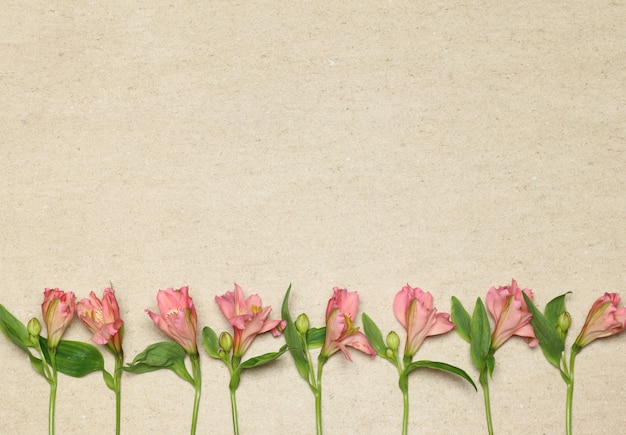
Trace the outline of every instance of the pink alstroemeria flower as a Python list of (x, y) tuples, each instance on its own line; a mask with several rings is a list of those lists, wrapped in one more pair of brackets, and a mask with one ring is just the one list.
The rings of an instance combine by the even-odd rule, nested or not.
[(188, 354), (193, 355), (198, 354), (196, 338), (197, 324), (197, 315), (192, 298), (188, 294), (188, 287), (186, 286), (176, 290), (170, 288), (158, 291), (157, 299), (160, 315), (153, 312), (148, 309), (145, 310), (157, 326), (164, 332), (181, 345)]
[(539, 343), (530, 322), (532, 315), (529, 311), (522, 294), (522, 292), (526, 294), (529, 299), (533, 300), (533, 292), (529, 289), (519, 289), (516, 281), (512, 279), (512, 284), (508, 286), (492, 287), (488, 292), (486, 298), (486, 303), (488, 310), (496, 322), (495, 328), (492, 334), (491, 342), (491, 349), (495, 351), (497, 349), (513, 335), (524, 337), (530, 347), (534, 347)]
[(334, 293), (332, 298), (328, 302), (326, 314), (326, 333), (325, 342), (320, 353), (320, 357), (327, 358), (339, 350), (341, 350), (347, 360), (352, 361), (351, 357), (345, 346), (350, 346), (367, 354), (374, 358), (377, 354), (364, 334), (358, 330), (360, 328), (354, 326), (354, 321), (358, 310), (359, 298), (357, 292), (349, 292), (345, 289), (334, 287)]
[(47, 334), (48, 348), (53, 349), (57, 348), (63, 334), (72, 321), (74, 316), (75, 308), (75, 296), (73, 292), (65, 292), (57, 288), (53, 289), (46, 288), (44, 292), (44, 301), (42, 304), (42, 314), (47, 330)]
[(589, 344), (596, 339), (613, 335), (618, 333), (626, 328), (626, 307), (616, 307), (620, 301), (620, 296), (616, 293), (606, 293), (596, 300), (592, 306), (589, 312), (582, 330), (575, 341), (575, 345), (581, 348)]
[(279, 336), (286, 325), (285, 320), (267, 320), (271, 310), (271, 306), (263, 307), (261, 299), (258, 295), (254, 294), (246, 298), (242, 289), (236, 282), (234, 291), (228, 291), (222, 296), (216, 296), (215, 299), (219, 307), (226, 318), (233, 328), (234, 333), (233, 342), (233, 357), (241, 357), (249, 347), (256, 336), (266, 332), (271, 332), (274, 337)]
[(450, 320), (450, 315), (447, 313), (438, 313), (433, 303), (433, 297), (429, 292), (425, 292), (418, 288), (412, 288), (407, 284), (395, 296), (393, 308), (397, 319), (407, 331), (407, 339), (404, 352), (404, 356), (413, 357), (425, 339), (427, 337), (446, 333), (454, 329), (455, 325)]
[(79, 301), (77, 305), (77, 310), (78, 316), (81, 321), (93, 335), (91, 339), (95, 344), (105, 345), (115, 354), (122, 354), (123, 320), (120, 319), (119, 309), (114, 290), (110, 288), (105, 288), (101, 301), (94, 292), (90, 292), (90, 296)]

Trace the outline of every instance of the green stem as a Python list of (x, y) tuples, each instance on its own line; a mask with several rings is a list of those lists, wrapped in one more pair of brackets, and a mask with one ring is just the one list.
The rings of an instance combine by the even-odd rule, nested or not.
[(233, 427), (233, 431), (234, 435), (238, 435), (239, 434), (238, 423), (238, 417), (236, 399), (236, 389), (230, 389), (231, 408)]
[(196, 435), (197, 422), (201, 392), (201, 373), (199, 361), (199, 355), (197, 352), (194, 354), (190, 354), (190, 357), (195, 385), (195, 393), (193, 413), (192, 418), (191, 435)]
[(318, 361), (317, 379), (317, 383), (315, 393), (316, 422), (317, 435), (322, 435), (322, 410), (321, 406), (322, 394), (322, 370), (324, 362)]
[(569, 381), (567, 384), (566, 413), (566, 435), (572, 435), (572, 406), (573, 402), (574, 380), (574, 361), (578, 350), (573, 347), (571, 353), (570, 357), (569, 376), (568, 375)]
[(479, 378), (483, 391), (484, 397), (484, 401), (488, 431), (488, 435), (493, 435), (493, 431), (492, 422), (490, 402), (488, 380), (488, 370), (486, 367), (481, 373)]
[(121, 380), (123, 360), (123, 353), (120, 353), (115, 356), (115, 362), (114, 383), (116, 402), (116, 435), (120, 435), (121, 423)]
[(409, 399), (408, 390), (403, 392), (404, 413), (403, 416), (403, 428), (402, 433), (403, 435), (407, 435), (408, 433), (408, 427), (409, 405)]
[(52, 375), (49, 380), (50, 384), (49, 413), (49, 435), (54, 435), (55, 431), (55, 407), (57, 387), (57, 381), (56, 354), (56, 348), (52, 349), (49, 349), (49, 353), (52, 370)]

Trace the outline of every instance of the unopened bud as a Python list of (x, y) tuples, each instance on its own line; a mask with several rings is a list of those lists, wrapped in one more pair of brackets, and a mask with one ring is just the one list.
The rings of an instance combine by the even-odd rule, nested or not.
[(398, 349), (400, 341), (399, 337), (395, 331), (391, 331), (387, 336), (386, 341), (387, 345), (392, 351), (396, 352)]
[(298, 332), (303, 335), (306, 334), (309, 328), (309, 320), (306, 314), (302, 312), (297, 318), (295, 322), (295, 325)]
[(38, 337), (40, 333), (41, 329), (41, 325), (38, 319), (37, 318), (33, 318), (28, 322), (27, 326), (27, 330), (30, 336), (33, 337)]
[(564, 333), (566, 333), (569, 328), (571, 324), (571, 316), (566, 310), (559, 315), (557, 322), (557, 327)]
[(219, 340), (219, 344), (222, 349), (226, 352), (230, 352), (232, 348), (233, 344), (233, 339), (231, 335), (227, 332), (222, 332), (220, 335)]
[(393, 360), (395, 357), (393, 349), (387, 348), (385, 352), (386, 357), (389, 359)]

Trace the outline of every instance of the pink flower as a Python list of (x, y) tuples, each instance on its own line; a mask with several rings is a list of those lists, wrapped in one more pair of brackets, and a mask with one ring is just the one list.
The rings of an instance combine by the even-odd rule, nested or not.
[(75, 309), (75, 296), (73, 292), (65, 292), (57, 288), (53, 289), (46, 288), (44, 292), (44, 301), (42, 305), (42, 313), (44, 321), (46, 325), (48, 336), (48, 347), (52, 349), (58, 347), (59, 342), (66, 329), (73, 320)]
[(279, 336), (286, 325), (285, 320), (267, 320), (271, 310), (271, 306), (263, 307), (261, 299), (258, 295), (254, 294), (246, 298), (243, 291), (239, 285), (235, 283), (235, 287), (234, 292), (228, 291), (222, 296), (216, 296), (215, 299), (219, 307), (226, 318), (233, 328), (234, 333), (233, 342), (233, 356), (240, 357), (244, 354), (256, 336), (266, 332), (271, 332), (274, 337)]
[(533, 300), (533, 292), (529, 289), (519, 289), (515, 280), (512, 280), (511, 286), (492, 287), (487, 293), (486, 302), (488, 309), (495, 321), (496, 325), (491, 337), (491, 349), (495, 351), (514, 334), (525, 338), (530, 347), (535, 347), (538, 343), (530, 322), (532, 315), (529, 311), (523, 297), (522, 292), (526, 294), (529, 299)]
[(176, 290), (170, 288), (158, 291), (157, 299), (160, 315), (153, 312), (148, 309), (145, 310), (157, 326), (164, 332), (181, 345), (188, 354), (197, 354), (196, 332), (197, 330), (197, 315), (192, 298), (188, 294), (188, 287), (186, 286)]
[(93, 334), (92, 341), (97, 344), (106, 345), (116, 354), (121, 354), (122, 350), (123, 322), (120, 318), (119, 308), (115, 296), (114, 290), (106, 287), (101, 301), (94, 292), (90, 292), (90, 296), (81, 300), (77, 305), (77, 310), (78, 316), (81, 321)]
[(575, 345), (581, 348), (589, 344), (596, 339), (605, 337), (619, 333), (626, 328), (626, 307), (616, 307), (620, 301), (620, 296), (616, 293), (605, 293), (602, 297), (598, 298), (591, 307), (582, 330), (575, 341)]
[(347, 360), (352, 361), (348, 352), (345, 346), (351, 346), (369, 355), (374, 358), (377, 354), (364, 334), (360, 332), (358, 327), (354, 327), (354, 321), (358, 308), (359, 300), (357, 292), (349, 292), (345, 289), (335, 287), (333, 297), (329, 300), (326, 313), (326, 335), (325, 342), (321, 350), (320, 357), (327, 358), (339, 350), (341, 350)]
[(396, 295), (394, 301), (394, 311), (397, 318), (407, 332), (407, 339), (404, 354), (405, 356), (412, 357), (417, 351), (425, 339), (427, 337), (446, 333), (452, 330), (455, 326), (450, 320), (450, 315), (446, 313), (438, 313), (436, 309), (433, 305), (433, 298), (431, 294), (427, 292), (423, 292), (420, 288), (412, 288), (407, 284)]

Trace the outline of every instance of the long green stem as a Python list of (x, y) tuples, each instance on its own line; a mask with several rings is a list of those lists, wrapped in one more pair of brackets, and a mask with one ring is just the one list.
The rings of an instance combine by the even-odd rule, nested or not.
[(572, 406), (573, 402), (574, 380), (574, 361), (578, 350), (573, 348), (572, 349), (570, 357), (569, 376), (568, 375), (569, 381), (567, 384), (566, 413), (566, 435), (572, 435)]
[(488, 435), (493, 435), (493, 431), (492, 422), (490, 402), (489, 392), (487, 368), (485, 368), (480, 375), (479, 379), (483, 390), (484, 397), (484, 401), (488, 431)]
[(114, 383), (116, 402), (116, 435), (120, 435), (121, 425), (121, 380), (123, 360), (123, 354), (122, 353), (115, 355), (115, 362)]
[(408, 427), (409, 405), (409, 400), (408, 389), (405, 391), (403, 391), (404, 415), (403, 413), (403, 426), (402, 433), (403, 435), (407, 435), (408, 433)]
[(239, 434), (238, 423), (237, 402), (236, 404), (236, 389), (230, 389), (231, 409), (232, 416), (233, 430), (234, 435), (238, 435)]
[(323, 362), (319, 360), (318, 364), (317, 377), (317, 382), (315, 394), (316, 421), (317, 435), (322, 435), (322, 410), (321, 406), (322, 394), (322, 372)]
[(192, 421), (191, 431), (191, 435), (196, 435), (197, 422), (201, 392), (201, 373), (199, 361), (199, 354), (196, 352), (195, 354), (191, 354), (190, 357), (192, 368), (195, 385), (195, 394)]
[(49, 380), (50, 384), (49, 413), (49, 435), (54, 435), (55, 431), (55, 407), (57, 387), (57, 380), (56, 355), (56, 349), (49, 349), (49, 353), (52, 370), (52, 376)]

